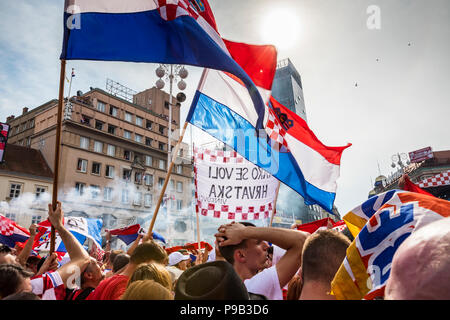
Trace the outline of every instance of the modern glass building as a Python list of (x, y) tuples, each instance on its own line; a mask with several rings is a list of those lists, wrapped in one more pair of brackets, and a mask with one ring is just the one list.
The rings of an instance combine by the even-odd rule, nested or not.
[[(272, 87), (272, 95), (275, 99), (305, 120), (307, 120), (302, 84), (300, 74), (292, 63), (289, 58), (278, 62), (273, 84)], [(277, 204), (277, 215), (279, 219), (274, 219), (273, 226), (286, 227), (287, 224), (298, 223), (307, 223), (321, 218), (321, 210), (314, 206), (309, 206), (305, 205), (303, 197), (285, 185), (281, 183)]]

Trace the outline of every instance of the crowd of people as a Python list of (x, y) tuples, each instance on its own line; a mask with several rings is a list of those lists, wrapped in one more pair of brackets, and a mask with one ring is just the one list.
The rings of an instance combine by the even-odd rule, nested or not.
[[(350, 233), (327, 229), (319, 230), (311, 234), (292, 228), (257, 227), (247, 222), (234, 222), (219, 226), (217, 230), (215, 246), (212, 250), (181, 250), (170, 253), (149, 236), (140, 235), (127, 251), (109, 249), (111, 235), (107, 234), (106, 254), (101, 262), (95, 259), (63, 225), (63, 212), (59, 202), (55, 210), (49, 205), (48, 218), (61, 238), (70, 257), (65, 263), (58, 262), (56, 252), (41, 259), (31, 254), (31, 243), (36, 233), (35, 225), (30, 227), (30, 237), (27, 243), (18, 251), (5, 245), (0, 245), (0, 299), (5, 300), (252, 300), (325, 300), (336, 299), (331, 292), (331, 283), (346, 255), (346, 251), (353, 240)], [(430, 224), (410, 236), (399, 248), (393, 258), (391, 274), (387, 283), (385, 299), (450, 299), (450, 219), (446, 218)]]

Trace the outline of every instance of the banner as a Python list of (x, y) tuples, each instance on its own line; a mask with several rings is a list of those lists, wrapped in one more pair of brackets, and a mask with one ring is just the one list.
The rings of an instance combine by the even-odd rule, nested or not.
[(8, 124), (0, 123), (0, 163), (4, 162), (3, 161), (4, 153), (6, 146), (7, 141), (10, 128), (10, 127)]
[(431, 147), (427, 147), (422, 149), (411, 152), (409, 152), (409, 154), (410, 162), (415, 163), (421, 162), (425, 160), (433, 158), (433, 153)]
[(212, 150), (196, 148), (194, 150), (194, 170), (196, 193), (196, 211), (202, 215), (235, 220), (253, 220), (269, 218), (272, 213), (274, 201), (277, 193), (278, 181), (274, 177), (259, 167), (254, 165), (233, 151)]

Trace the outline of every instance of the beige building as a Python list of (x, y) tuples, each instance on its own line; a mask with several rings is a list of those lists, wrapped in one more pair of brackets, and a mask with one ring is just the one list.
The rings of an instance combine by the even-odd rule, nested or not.
[[(61, 138), (61, 159), (58, 184), (58, 197), (62, 202), (66, 214), (102, 218), (104, 228), (110, 229), (122, 227), (136, 223), (149, 224), (166, 175), (168, 163), (168, 136), (169, 94), (154, 87), (137, 94), (133, 98), (133, 102), (120, 98), (100, 89), (93, 88), (83, 95), (80, 91), (65, 104)], [(24, 109), (21, 116), (8, 118), (6, 122), (12, 126), (8, 143), (27, 146), (41, 151), (49, 166), (53, 171), (57, 116), (57, 100), (52, 100), (32, 110)], [(185, 211), (191, 204), (192, 194), (191, 190), (192, 170), (190, 159), (184, 159), (188, 153), (188, 146), (184, 143), (178, 157), (185, 162), (175, 166), (166, 192), (171, 219), (171, 223), (167, 223), (167, 217), (160, 213), (168, 207), (161, 208), (154, 230), (168, 237), (170, 233), (181, 241), (192, 240), (190, 223), (186, 223), (193, 213)], [(175, 103), (172, 107), (172, 149), (175, 145), (180, 122), (180, 104), (174, 99)], [(182, 233), (176, 234), (173, 227), (178, 222), (185, 222), (186, 227), (178, 228)]]
[(27, 228), (33, 223), (38, 223), (47, 218), (47, 204), (52, 192), (53, 180), (53, 174), (40, 151), (22, 146), (12, 145), (7, 145), (5, 152), (4, 160), (0, 165), (0, 214), (15, 221), (20, 225)]

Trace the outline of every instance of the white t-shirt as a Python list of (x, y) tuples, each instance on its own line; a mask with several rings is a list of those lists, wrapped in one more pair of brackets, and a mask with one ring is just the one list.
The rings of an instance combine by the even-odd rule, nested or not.
[(278, 275), (276, 268), (276, 266), (272, 266), (272, 267), (265, 269), (257, 274), (251, 278), (244, 281), (247, 291), (252, 293), (264, 295), (268, 300), (283, 300), (282, 290), (280, 287)]

